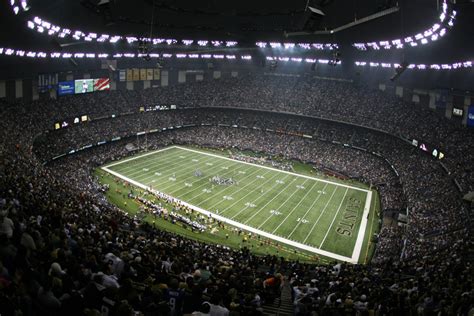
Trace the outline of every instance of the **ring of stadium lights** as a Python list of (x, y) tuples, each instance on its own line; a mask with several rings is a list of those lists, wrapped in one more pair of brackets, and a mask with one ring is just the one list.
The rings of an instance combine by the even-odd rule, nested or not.
[(104, 34), (100, 34), (92, 32), (86, 34), (82, 31), (78, 30), (74, 31), (70, 29), (61, 27), (53, 24), (38, 17), (34, 17), (33, 20), (27, 20), (27, 26), (29, 29), (37, 31), (39, 33), (46, 34), (50, 36), (56, 36), (60, 38), (71, 38), (77, 40), (83, 40), (87, 42), (94, 42), (102, 43), (107, 42), (112, 43), (116, 43), (120, 41), (125, 41), (130, 44), (140, 41), (150, 43), (154, 45), (160, 44), (175, 45), (181, 44), (187, 46), (194, 44), (201, 46), (224, 47), (234, 47), (238, 45), (238, 42), (234, 41), (204, 40), (195, 40), (185, 39), (181, 40), (169, 38), (153, 38), (129, 36), (125, 36)]
[(326, 64), (335, 64), (340, 65), (341, 61), (334, 62), (332, 63), (332, 60), (328, 59), (307, 58), (295, 57), (291, 57), (281, 56), (277, 57), (271, 56), (266, 56), (266, 60), (269, 61), (295, 62), (299, 63), (304, 62), (313, 64), (315, 63)]
[[(473, 68), (473, 61), (463, 61), (465, 62), (460, 62), (449, 64), (411, 64), (407, 65), (406, 69), (419, 70), (453, 70), (465, 68)], [(361, 67), (366, 67), (368, 66), (374, 68), (380, 67), (381, 68), (399, 68), (402, 66), (397, 63), (384, 63), (374, 62), (356, 61), (354, 65)]]
[[(46, 34), (50, 36), (56, 36), (60, 38), (70, 38), (77, 40), (82, 40), (90, 42), (94, 41), (101, 43), (107, 42), (114, 43), (121, 41), (125, 41), (130, 44), (141, 41), (151, 43), (154, 45), (160, 44), (175, 45), (181, 44), (187, 46), (196, 45), (203, 47), (207, 46), (218, 47), (234, 47), (238, 45), (238, 41), (198, 40), (186, 39), (180, 40), (176, 39), (152, 38), (130, 36), (110, 35), (106, 34), (90, 33), (87, 34), (79, 30), (73, 31), (70, 29), (61, 27), (53, 24), (38, 17), (34, 17), (33, 20), (27, 20), (27, 26), (28, 28), (42, 34)], [(298, 48), (306, 50), (334, 50), (339, 48), (338, 44), (332, 43), (301, 43), (255, 42), (256, 47), (265, 48), (270, 47), (275, 49), (279, 48), (286, 49), (291, 49)]]
[[(100, 43), (108, 42), (112, 43), (116, 43), (120, 41), (125, 41), (130, 44), (140, 41), (151, 43), (154, 45), (161, 44), (174, 45), (179, 43), (188, 46), (195, 44), (199, 46), (226, 47), (234, 47), (238, 45), (238, 41), (199, 40), (183, 39), (183, 40), (160, 38), (152, 38), (129, 36), (112, 35), (104, 34), (99, 35), (93, 32), (87, 33), (79, 30), (73, 31), (71, 29), (58, 26), (53, 24), (38, 17), (34, 17), (33, 20), (27, 20), (27, 27), (32, 30), (52, 36), (56, 36), (60, 38), (72, 38), (76, 40), (82, 40), (90, 42), (94, 41)], [(307, 50), (332, 50), (340, 48), (336, 43), (298, 43), (256, 42), (256, 46), (263, 48), (267, 47), (288, 49), (299, 48)], [(16, 0), (11, 0), (11, 5), (15, 14), (19, 14), (20, 6), (16, 5)], [(22, 9), (26, 12), (29, 8), (26, 0), (20, 0)]]
[[(170, 58), (175, 57), (179, 59), (200, 59), (235, 60), (252, 60), (251, 55), (242, 55), (238, 56), (229, 54), (194, 54), (178, 53), (174, 54), (166, 53), (159, 54), (155, 53), (146, 54), (124, 53), (106, 54), (108, 53), (85, 53), (83, 52), (69, 53), (49, 52), (51, 53), (19, 50), (8, 48), (0, 48), (0, 55), (21, 57), (38, 58), (48, 58), (57, 59), (62, 58), (66, 59), (73, 58), (81, 59), (84, 58), (88, 59), (127, 58), (142, 58), (148, 56), (151, 58)], [(473, 61), (465, 61), (451, 64), (408, 64), (407, 69), (425, 70), (429, 69), (436, 70), (453, 70), (463, 68), (473, 68)], [(293, 62), (302, 63), (300, 62), (311, 63), (330, 64), (332, 60), (326, 59), (291, 57), (281, 56), (277, 57), (271, 56), (266, 56), (266, 60), (270, 61)], [(356, 61), (355, 65), (361, 67), (365, 66), (387, 68), (398, 68), (402, 65), (395, 63), (384, 63), (374, 62)], [(340, 65), (342, 61), (338, 61), (337, 64)]]
[(332, 43), (290, 43), (268, 42), (255, 42), (256, 46), (263, 49), (265, 48), (280, 49), (285, 49), (285, 50), (298, 48), (306, 50), (332, 50), (339, 49), (339, 48), (338, 44)]
[(39, 58), (50, 58), (54, 59), (65, 58), (65, 59), (72, 58), (83, 59), (81, 58), (92, 59), (123, 58), (141, 58), (145, 57), (156, 58), (170, 58), (175, 57), (179, 59), (185, 58), (194, 59), (200, 58), (203, 59), (217, 59), (234, 60), (238, 59), (243, 60), (250, 60), (253, 58), (249, 55), (242, 55), (238, 56), (234, 54), (195, 54), (175, 53), (177, 54), (164, 53), (160, 54), (156, 53), (145, 54), (135, 53), (117, 53), (113, 54), (103, 53), (68, 52), (48, 52), (50, 53), (33, 51), (17, 50), (10, 48), (0, 48), (0, 55), (20, 57)]
[(27, 0), (10, 0), (10, 5), (15, 15), (18, 15), (20, 12), (21, 11), (25, 12), (29, 10), (30, 8), (30, 7)]
[[(156, 53), (145, 54), (127, 53), (121, 53), (109, 54), (105, 53), (63, 52), (49, 52), (51, 53), (20, 50), (16, 50), (11, 48), (0, 48), (0, 55), (20, 57), (39, 58), (45, 58), (58, 59), (62, 58), (66, 59), (73, 58), (80, 59), (84, 58), (88, 59), (127, 58), (142, 58), (148, 56), (151, 58), (170, 58), (175, 57), (178, 59), (188, 58), (189, 59), (206, 59), (229, 60), (252, 60), (252, 56), (248, 55), (242, 55), (238, 56), (233, 54), (210, 54), (206, 53), (198, 54), (192, 53), (188, 54), (184, 53), (177, 53), (173, 54), (169, 53), (164, 53), (160, 54)], [(310, 63), (331, 64), (331, 59), (302, 58), (300, 57), (291, 57), (279, 56), (281, 57), (265, 56), (267, 61), (295, 62), (302, 63), (300, 62)], [(340, 65), (342, 61), (339, 61), (335, 64)]]
[[(40, 33), (45, 33), (51, 36), (56, 35), (61, 38), (72, 37), (73, 39), (80, 40), (90, 41), (115, 43), (122, 40), (126, 40), (130, 44), (134, 42), (141, 41), (153, 43), (155, 45), (165, 43), (168, 45), (178, 44), (178, 39), (150, 38), (127, 36), (101, 34), (99, 37), (96, 33), (90, 33), (86, 34), (79, 30), (73, 32), (72, 30), (55, 25), (38, 17), (34, 17), (33, 21), (29, 20), (27, 22), (27, 27), (35, 30)], [(207, 46), (208, 44), (214, 47), (218, 47), (222, 46), (229, 47), (235, 47), (238, 43), (235, 41), (218, 41), (196, 40), (198, 41), (190, 40), (180, 40), (181, 43), (187, 46), (191, 45), (195, 42), (198, 46)], [(10, 5), (15, 15), (18, 15), (20, 8), (25, 12), (29, 10), (30, 8), (26, 0), (10, 0)]]
[[(154, 45), (161, 44), (173, 45), (181, 43), (186, 46), (197, 44), (198, 46), (227, 47), (234, 47), (238, 45), (237, 41), (202, 40), (153, 38), (100, 34), (92, 32), (87, 34), (79, 30), (73, 31), (70, 29), (55, 25), (38, 17), (34, 17), (33, 21), (27, 20), (27, 27), (40, 33), (45, 33), (51, 36), (55, 35), (61, 38), (65, 38), (70, 37), (76, 40), (93, 41), (101, 43), (107, 42), (114, 43), (121, 41), (126, 41), (130, 44), (140, 41), (151, 43)], [(437, 40), (445, 35), (448, 28), (454, 27), (454, 22), (457, 12), (454, 10), (449, 11), (447, 0), (443, 0), (442, 11), (439, 17), (441, 24), (435, 23), (432, 27), (425, 31), (412, 36), (405, 37), (404, 39), (398, 39), (375, 42), (359, 43), (354, 43), (353, 46), (359, 50), (379, 50), (382, 48), (387, 50), (392, 48), (401, 49), (406, 45), (413, 47), (420, 45), (424, 45)], [(262, 48), (270, 47), (275, 49), (279, 48), (286, 49), (290, 49), (299, 48), (307, 50), (330, 50), (339, 49), (338, 44), (332, 43), (299, 43), (255, 42), (256, 46)], [(28, 11), (30, 8), (27, 0), (10, 0), (10, 4), (15, 15), (21, 11)]]
[(425, 45), (431, 42), (433, 42), (446, 35), (447, 29), (452, 28), (454, 25), (455, 18), (457, 13), (455, 10), (450, 10), (446, 0), (443, 0), (442, 10), (439, 16), (440, 23), (436, 23), (428, 29), (415, 35), (406, 37), (403, 39), (385, 40), (385, 41), (361, 43), (356, 43), (352, 44), (356, 49), (364, 51), (371, 50), (378, 50), (383, 49), (388, 50), (394, 48), (401, 49), (408, 45), (411, 47), (416, 47), (420, 45)]

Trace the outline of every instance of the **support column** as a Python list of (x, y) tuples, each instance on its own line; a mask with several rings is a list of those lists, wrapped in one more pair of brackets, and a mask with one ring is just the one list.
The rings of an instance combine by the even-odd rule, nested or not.
[(179, 71), (178, 74), (178, 83), (185, 83), (186, 81), (186, 71)]
[(6, 84), (4, 80), (0, 81), (0, 98), (6, 98)]
[(168, 71), (161, 71), (161, 86), (163, 87), (168, 86), (168, 83), (169, 75)]
[(396, 96), (399, 96), (397, 97), (403, 98), (404, 92), (404, 91), (403, 87), (399, 86), (396, 86), (396, 90), (395, 92)]
[(19, 79), (15, 80), (15, 98), (23, 98), (23, 81), (22, 79)]

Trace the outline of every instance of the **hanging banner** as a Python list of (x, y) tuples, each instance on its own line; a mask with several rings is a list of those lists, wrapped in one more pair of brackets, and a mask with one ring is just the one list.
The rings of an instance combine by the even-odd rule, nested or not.
[(143, 81), (147, 80), (147, 70), (145, 69), (140, 69), (140, 80)]
[(119, 73), (119, 81), (126, 81), (126, 70), (120, 70)]
[(149, 69), (145, 70), (147, 71), (147, 76), (146, 80), (153, 80), (153, 69)]
[(154, 73), (153, 77), (154, 75), (154, 80), (160, 80), (160, 69), (154, 69)]
[(133, 81), (139, 81), (140, 79), (140, 69), (134, 68), (133, 71)]
[(94, 79), (94, 91), (101, 91), (110, 90), (110, 79), (108, 78), (97, 78), (99, 79)]
[(126, 81), (133, 81), (133, 70), (131, 69), (127, 69), (126, 72)]
[(58, 75), (57, 73), (55, 74), (39, 74), (38, 77), (38, 90), (40, 93), (44, 93), (54, 88), (58, 83)]

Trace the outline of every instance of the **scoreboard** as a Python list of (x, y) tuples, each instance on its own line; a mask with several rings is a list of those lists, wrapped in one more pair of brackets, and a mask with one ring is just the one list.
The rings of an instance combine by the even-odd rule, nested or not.
[(110, 90), (110, 78), (98, 78), (96, 79), (81, 79), (70, 81), (58, 82), (57, 87), (57, 92), (58, 96), (89, 93), (97, 91), (103, 91)]
[(80, 80), (75, 80), (75, 94), (79, 94), (93, 92), (94, 90), (94, 79), (82, 79)]

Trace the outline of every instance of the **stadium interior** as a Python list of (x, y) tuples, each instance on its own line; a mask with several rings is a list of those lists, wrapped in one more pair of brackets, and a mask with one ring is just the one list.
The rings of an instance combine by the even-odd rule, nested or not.
[(0, 315), (212, 315), (310, 316), (319, 315), (474, 315), (473, 261), (474, 171), (474, 2), (470, 0), (304, 0), (284, 1), (94, 0), (4, 0), (0, 4)]

